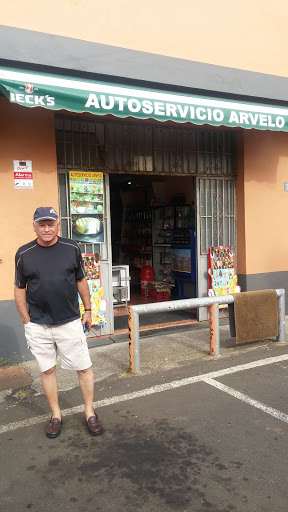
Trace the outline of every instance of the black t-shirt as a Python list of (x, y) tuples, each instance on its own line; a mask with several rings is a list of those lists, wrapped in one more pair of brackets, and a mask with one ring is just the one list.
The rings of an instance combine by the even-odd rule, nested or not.
[(82, 259), (81, 252), (76, 242), (67, 238), (58, 237), (56, 244), (49, 246), (42, 246), (38, 244), (36, 240), (24, 245), (18, 249), (15, 259), (15, 285), (23, 289), (27, 287), (26, 296), (31, 322), (38, 324), (55, 325), (63, 324), (74, 320), (80, 317), (78, 301), (78, 294), (76, 281), (85, 278)]

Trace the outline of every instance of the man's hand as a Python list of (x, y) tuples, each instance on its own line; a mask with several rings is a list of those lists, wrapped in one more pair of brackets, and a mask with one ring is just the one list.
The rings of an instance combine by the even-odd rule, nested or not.
[(82, 320), (82, 325), (85, 325), (83, 324), (88, 323), (88, 327), (90, 331), (90, 329), (92, 324), (92, 316), (90, 311), (88, 312), (89, 311), (85, 312), (84, 312)]
[(16, 306), (18, 310), (20, 316), (23, 323), (24, 324), (28, 323), (30, 320), (30, 316), (28, 312), (27, 304), (26, 299), (26, 289), (22, 289), (16, 286), (14, 288), (14, 294)]
[[(81, 280), (77, 281), (77, 286), (78, 292), (82, 300), (85, 309), (91, 309), (90, 292), (86, 277)], [(89, 330), (91, 327), (92, 322), (91, 311), (85, 311), (82, 320), (82, 325), (83, 325), (87, 322)]]

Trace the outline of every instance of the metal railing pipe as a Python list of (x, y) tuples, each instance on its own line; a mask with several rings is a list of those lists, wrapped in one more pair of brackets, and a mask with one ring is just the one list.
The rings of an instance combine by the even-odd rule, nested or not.
[(195, 298), (178, 300), (153, 303), (137, 305), (129, 306), (136, 312), (142, 315), (143, 314), (180, 310), (197, 308), (202, 307), (209, 307), (214, 304), (220, 304), (218, 305), (234, 303), (234, 299), (233, 295), (224, 295), (226, 296), (209, 297)]
[(220, 343), (219, 320), (219, 304), (214, 304), (209, 307), (209, 316), (210, 338), (210, 355), (220, 356)]
[(129, 339), (129, 344), (130, 366), (130, 373), (140, 373), (140, 353), (139, 330), (139, 314), (135, 311), (134, 307), (128, 307), (128, 317)]
[(283, 289), (279, 289), (281, 290), (276, 290), (277, 294), (278, 306), (279, 315), (278, 324), (278, 333), (277, 342), (280, 343), (284, 343), (286, 342), (285, 329), (285, 290)]
[[(156, 313), (198, 308), (201, 307), (209, 307), (210, 319), (209, 323), (210, 329), (210, 355), (220, 356), (220, 350), (219, 312), (219, 305), (234, 304), (234, 295), (223, 295), (225, 296), (194, 298), (155, 303), (145, 304), (130, 306), (128, 310), (129, 346), (130, 364), (130, 373), (140, 373), (140, 351), (139, 328), (139, 315), (152, 313)], [(276, 289), (279, 315), (278, 328), (278, 335), (276, 339), (278, 343), (286, 343), (285, 326), (285, 289)]]

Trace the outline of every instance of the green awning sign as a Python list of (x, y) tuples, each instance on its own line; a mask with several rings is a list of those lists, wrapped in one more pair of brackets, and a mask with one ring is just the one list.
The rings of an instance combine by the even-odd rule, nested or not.
[(213, 126), (240, 127), (246, 129), (253, 128), (259, 130), (288, 131), (288, 108), (259, 104), (180, 94), (137, 87), (132, 87), (66, 77), (0, 67), (0, 88), (10, 101), (26, 107), (40, 107), (52, 110), (66, 110), (79, 113), (88, 112), (97, 115), (105, 115), (110, 114), (121, 118), (132, 117), (138, 119), (154, 119), (158, 121), (173, 121), (179, 123), (191, 122), (195, 125), (202, 125), (207, 124)]

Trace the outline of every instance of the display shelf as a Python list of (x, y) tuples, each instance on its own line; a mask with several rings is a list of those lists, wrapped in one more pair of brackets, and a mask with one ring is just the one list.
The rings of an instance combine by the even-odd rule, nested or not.
[(171, 269), (171, 231), (175, 226), (180, 227), (185, 220), (190, 211), (190, 205), (173, 205), (149, 208), (124, 208), (123, 217), (121, 243), (121, 261), (130, 266), (131, 285), (139, 285), (140, 281), (139, 276), (139, 269), (145, 265), (153, 266), (156, 278), (168, 282), (172, 282)]
[(126, 264), (129, 265), (131, 278), (131, 285), (136, 286), (140, 285), (139, 270), (145, 265), (152, 265), (152, 209), (144, 207), (142, 208), (125, 208), (123, 214), (121, 241), (121, 261)]
[(174, 204), (172, 205), (166, 205), (153, 208), (153, 234), (152, 238), (153, 254), (153, 267), (157, 278), (164, 280), (168, 282), (173, 282), (171, 266), (171, 233), (174, 228), (179, 228), (185, 223), (191, 209), (190, 205), (180, 205)]

